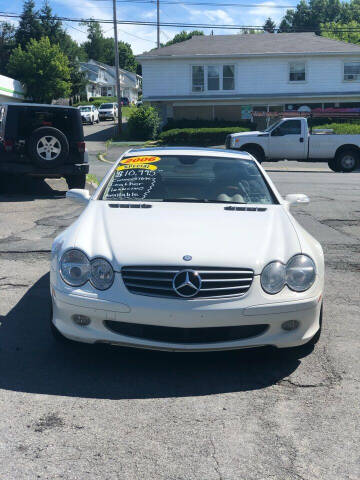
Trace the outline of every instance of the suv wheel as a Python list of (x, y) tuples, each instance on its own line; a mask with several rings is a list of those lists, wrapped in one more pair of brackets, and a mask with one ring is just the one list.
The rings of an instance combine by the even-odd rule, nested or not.
[(70, 175), (65, 177), (65, 179), (67, 183), (69, 189), (83, 189), (85, 188), (86, 180), (86, 175), (84, 174), (80, 174), (78, 175)]
[(53, 168), (63, 163), (68, 156), (69, 152), (69, 144), (65, 135), (58, 129), (51, 127), (42, 127), (35, 130), (30, 137), (28, 141), (28, 147), (29, 155), (38, 166), (42, 168)]

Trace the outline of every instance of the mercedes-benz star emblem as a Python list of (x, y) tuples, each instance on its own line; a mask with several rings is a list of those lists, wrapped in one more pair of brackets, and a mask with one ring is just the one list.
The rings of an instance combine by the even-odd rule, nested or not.
[(190, 261), (192, 260), (192, 256), (190, 255), (184, 255), (183, 258), (184, 261)]
[(200, 291), (202, 283), (201, 277), (196, 271), (192, 270), (181, 270), (174, 276), (173, 281), (173, 288), (176, 293), (180, 296), (185, 298), (189, 298), (193, 297)]

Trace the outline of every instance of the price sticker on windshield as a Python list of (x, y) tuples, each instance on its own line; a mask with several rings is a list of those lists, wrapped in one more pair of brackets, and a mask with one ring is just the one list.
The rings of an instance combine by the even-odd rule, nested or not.
[(140, 156), (136, 157), (132, 157), (123, 159), (120, 163), (123, 164), (130, 165), (128, 164), (134, 165), (143, 164), (141, 165), (157, 162), (161, 160), (161, 158), (156, 156)]
[(129, 170), (134, 169), (140, 169), (153, 171), (157, 170), (157, 166), (149, 164), (131, 164), (127, 165), (119, 165), (121, 166), (117, 167), (117, 171)]

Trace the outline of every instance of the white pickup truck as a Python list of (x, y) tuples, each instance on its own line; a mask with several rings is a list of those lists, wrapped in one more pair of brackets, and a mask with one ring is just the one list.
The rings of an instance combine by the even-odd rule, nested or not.
[(327, 161), (330, 168), (334, 171), (350, 172), (360, 166), (360, 135), (336, 135), (331, 131), (318, 129), (311, 132), (306, 118), (284, 118), (264, 131), (254, 131), (227, 135), (225, 146), (229, 149), (234, 149), (248, 152), (256, 158), (259, 162), (275, 160), (320, 161)]

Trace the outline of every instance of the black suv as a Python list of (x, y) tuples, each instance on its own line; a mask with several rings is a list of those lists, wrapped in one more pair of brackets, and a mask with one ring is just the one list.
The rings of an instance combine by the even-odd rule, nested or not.
[(23, 174), (46, 178), (54, 178), (65, 177), (69, 188), (85, 188), (86, 174), (89, 172), (88, 157), (85, 146), (82, 122), (79, 109), (71, 107), (39, 104), (30, 104), (13, 103), (0, 105), (0, 173)]

